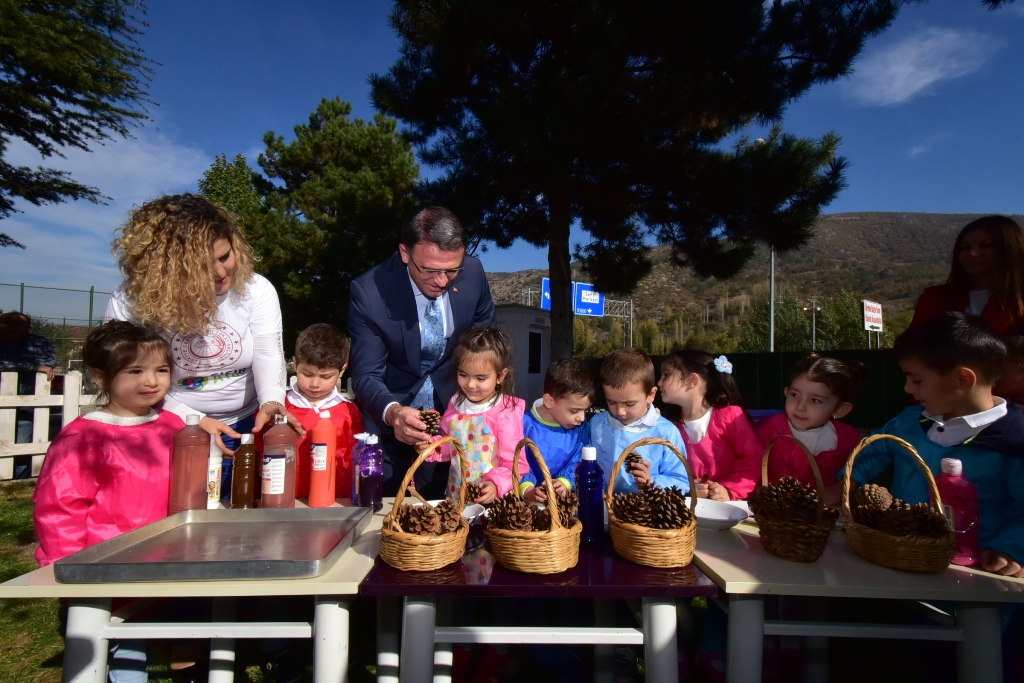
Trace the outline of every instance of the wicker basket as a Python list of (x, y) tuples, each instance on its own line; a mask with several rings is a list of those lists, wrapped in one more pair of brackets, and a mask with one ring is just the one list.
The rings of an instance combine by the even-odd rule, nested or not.
[(533, 441), (529, 439), (523, 439), (517, 444), (512, 468), (513, 480), (513, 492), (519, 495), (520, 476), (518, 469), (520, 454), (525, 446), (529, 448), (541, 468), (547, 493), (547, 506), (550, 511), (550, 528), (546, 531), (514, 531), (496, 528), (488, 524), (487, 533), (492, 553), (497, 562), (508, 569), (533, 574), (551, 574), (563, 572), (577, 565), (582, 524), (576, 517), (571, 518), (571, 525), (567, 528), (561, 524), (558, 508), (559, 503), (553, 487), (550, 472), (542, 455)]
[(669, 441), (660, 438), (648, 437), (631, 444), (619, 457), (614, 468), (609, 474), (605, 500), (608, 513), (609, 531), (613, 546), (617, 553), (629, 561), (646, 566), (665, 568), (686, 566), (691, 563), (696, 544), (696, 520), (695, 516), (683, 529), (655, 529), (621, 521), (614, 516), (612, 501), (613, 491), (617, 475), (627, 457), (637, 449), (649, 445), (662, 445), (670, 448), (683, 463), (691, 483), (691, 513), (696, 505), (696, 496), (692, 490), (692, 484), (695, 480), (692, 468), (683, 453)]
[(458, 506), (460, 511), (464, 508), (465, 488), (468, 477), (466, 455), (461, 443), (453, 436), (447, 436), (431, 444), (421, 452), (406, 474), (399, 489), (392, 510), (384, 517), (380, 547), (380, 556), (388, 564), (403, 571), (432, 571), (458, 561), (464, 553), (469, 529), (468, 521), (464, 517), (460, 519), (460, 526), (455, 532), (435, 536), (411, 534), (403, 531), (396, 518), (397, 511), (403, 503), (406, 491), (416, 470), (435, 449), (448, 443), (452, 445), (463, 471), (462, 484)]
[(762, 456), (762, 486), (768, 485), (768, 462), (770, 453), (776, 442), (783, 438), (790, 439), (804, 452), (811, 466), (818, 492), (818, 503), (813, 524), (801, 518), (793, 518), (781, 520), (758, 514), (754, 515), (759, 528), (759, 534), (762, 545), (769, 554), (782, 559), (795, 562), (810, 563), (817, 561), (823, 553), (828, 539), (834, 524), (832, 520), (824, 516), (824, 484), (818, 467), (813, 456), (805, 446), (791, 435), (785, 434), (773, 438), (767, 445)]
[(925, 475), (931, 494), (933, 508), (941, 513), (942, 509), (941, 498), (934, 478), (930, 469), (911, 444), (900, 438), (887, 434), (877, 434), (864, 439), (853, 451), (847, 462), (843, 485), (843, 501), (844, 523), (849, 544), (857, 554), (871, 562), (891, 568), (924, 573), (940, 573), (950, 565), (955, 549), (955, 534), (951, 528), (946, 538), (933, 538), (921, 536), (896, 536), (859, 524), (854, 520), (850, 505), (852, 471), (856, 457), (871, 443), (886, 439), (894, 441), (909, 452)]

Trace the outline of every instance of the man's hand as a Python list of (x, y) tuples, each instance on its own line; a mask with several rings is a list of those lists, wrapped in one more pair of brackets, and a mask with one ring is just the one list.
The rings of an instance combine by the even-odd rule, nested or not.
[(630, 463), (627, 468), (627, 473), (634, 477), (638, 485), (642, 483), (647, 483), (651, 481), (650, 464), (647, 460), (641, 460), (634, 463)]
[(39, 366), (36, 371), (42, 373), (46, 374), (47, 381), (52, 381), (54, 377), (54, 368), (49, 366)]
[(542, 504), (546, 503), (547, 495), (543, 486), (532, 486), (531, 488), (527, 489), (523, 496), (527, 501), (538, 504)]
[(1004, 576), (1019, 578), (1024, 578), (1024, 567), (1012, 557), (1004, 553), (1001, 553), (994, 550), (982, 550), (980, 556), (980, 567), (985, 571)]
[(426, 433), (427, 425), (419, 419), (419, 413), (417, 409), (396, 404), (391, 407), (385, 416), (386, 423), (394, 430), (396, 438), (403, 443), (414, 445), (421, 442), (429, 442), (432, 438)]
[(716, 482), (708, 482), (708, 498), (717, 501), (728, 501), (732, 499), (727, 488)]
[(497, 490), (495, 484), (489, 481), (484, 481), (481, 485), (481, 495), (474, 502), (484, 505), (494, 502), (497, 498)]

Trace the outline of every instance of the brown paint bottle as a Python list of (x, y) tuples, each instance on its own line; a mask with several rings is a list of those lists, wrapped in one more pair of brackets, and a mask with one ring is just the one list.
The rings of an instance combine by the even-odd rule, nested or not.
[(186, 417), (186, 426), (174, 436), (170, 478), (168, 508), (170, 516), (186, 510), (207, 509), (207, 485), (209, 470), (211, 435), (199, 426), (200, 416), (193, 414)]
[(295, 503), (295, 472), (296, 468), (297, 434), (287, 423), (285, 416), (278, 414), (275, 418), (275, 425), (265, 433), (263, 440), (264, 448), (262, 466), (262, 480), (260, 508), (293, 508)]

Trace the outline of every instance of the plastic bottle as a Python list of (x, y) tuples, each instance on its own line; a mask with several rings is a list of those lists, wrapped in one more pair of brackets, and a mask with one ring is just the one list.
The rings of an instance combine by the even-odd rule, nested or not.
[(383, 453), (378, 444), (378, 436), (370, 433), (366, 440), (366, 446), (360, 457), (360, 465), (358, 471), (358, 495), (361, 507), (372, 507), (375, 512), (381, 510), (383, 505), (382, 495), (383, 485)]
[(257, 461), (259, 456), (254, 445), (254, 438), (252, 434), (242, 434), (241, 439), (241, 445), (234, 453), (234, 465), (231, 484), (230, 503), (231, 509), (248, 509), (256, 507), (257, 471)]
[(288, 424), (284, 415), (279, 414), (275, 416), (275, 425), (267, 431), (263, 438), (264, 448), (262, 467), (262, 487), (260, 501), (260, 506), (264, 508), (293, 508), (295, 501), (295, 478), (297, 434)]
[(334, 423), (330, 420), (330, 411), (321, 411), (319, 419), (313, 428), (311, 436), (311, 465), (309, 503), (309, 507), (329, 507), (335, 503), (336, 451), (337, 432)]
[(579, 501), (578, 517), (583, 525), (581, 543), (587, 548), (600, 549), (604, 542), (604, 502), (603, 498), (605, 485), (604, 472), (596, 460), (596, 447), (583, 447), (580, 462), (576, 470), (576, 484)]
[(186, 417), (186, 426), (175, 435), (173, 445), (168, 507), (170, 516), (184, 510), (207, 509), (207, 486), (211, 436), (199, 426), (200, 415), (191, 414)]
[(959, 459), (947, 458), (941, 460), (941, 474), (935, 479), (942, 501), (943, 512), (954, 531), (956, 536), (956, 545), (952, 563), (969, 567), (978, 563), (979, 556), (979, 523), (980, 509), (979, 498), (975, 487), (962, 473), (962, 464)]
[(233, 465), (233, 455), (227, 453), (223, 453), (222, 458), (222, 470), (220, 487), (221, 495), (221, 500), (225, 507), (230, 507), (231, 481), (231, 477)]
[(351, 460), (352, 474), (352, 481), (351, 502), (353, 506), (359, 506), (358, 487), (358, 476), (360, 464), (361, 453), (365, 449), (368, 433), (364, 432), (355, 435), (356, 444), (353, 447)]
[(215, 443), (211, 443), (209, 453), (208, 477), (207, 486), (207, 509), (218, 509), (220, 506), (223, 457), (222, 451)]

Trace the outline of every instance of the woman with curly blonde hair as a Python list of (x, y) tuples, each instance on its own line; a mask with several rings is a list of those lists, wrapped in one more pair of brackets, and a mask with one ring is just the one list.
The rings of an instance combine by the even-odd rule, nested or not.
[(202, 427), (214, 436), (225, 451), (232, 453), (242, 432), (260, 431), (275, 414), (288, 415), (284, 405), (286, 379), (282, 340), (282, 321), (278, 296), (272, 284), (253, 270), (254, 255), (231, 213), (203, 196), (184, 194), (156, 198), (134, 211), (113, 242), (112, 249), (126, 280), (114, 291), (106, 312), (106, 319), (126, 320), (152, 327), (170, 342), (173, 357), (172, 386), (163, 406), (184, 419), (189, 414), (200, 414)]

